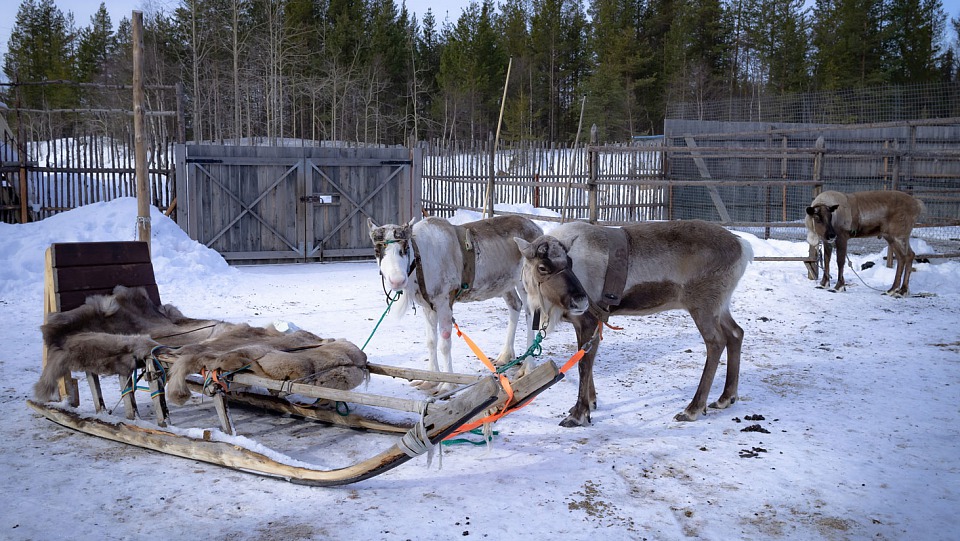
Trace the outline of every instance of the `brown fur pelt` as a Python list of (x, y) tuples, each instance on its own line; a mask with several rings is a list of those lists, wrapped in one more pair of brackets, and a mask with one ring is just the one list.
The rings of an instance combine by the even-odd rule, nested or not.
[(323, 339), (307, 331), (299, 330), (290, 334), (281, 333), (272, 328), (258, 328), (243, 324), (221, 329), (213, 336), (199, 343), (185, 346), (176, 351), (177, 359), (170, 372), (166, 395), (172, 402), (180, 404), (189, 398), (190, 392), (186, 385), (186, 376), (197, 373), (203, 368), (234, 371), (245, 367), (257, 375), (276, 380), (287, 380), (345, 390), (357, 387), (366, 377), (366, 355), (353, 344), (345, 340)]
[(162, 345), (165, 359), (174, 361), (167, 380), (167, 394), (174, 403), (182, 403), (190, 397), (185, 377), (202, 369), (234, 371), (245, 367), (257, 375), (278, 380), (293, 380), (340, 389), (352, 389), (367, 378), (366, 355), (353, 344), (344, 340), (325, 339), (303, 330), (288, 334), (270, 328), (260, 328), (218, 321), (186, 318), (177, 308), (169, 304), (158, 307), (152, 303), (143, 289), (117, 286), (112, 295), (89, 297), (85, 304), (73, 310), (50, 314), (41, 329), (48, 352), (47, 363), (35, 388), (35, 395), (40, 400), (48, 400), (56, 390), (57, 380), (73, 371), (85, 371), (105, 375), (116, 374), (125, 378), (148, 357), (156, 346)]

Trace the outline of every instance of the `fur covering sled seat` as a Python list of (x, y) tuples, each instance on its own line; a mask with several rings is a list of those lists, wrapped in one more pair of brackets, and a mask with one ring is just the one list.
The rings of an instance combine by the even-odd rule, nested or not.
[(170, 304), (155, 306), (143, 288), (117, 286), (111, 295), (90, 296), (83, 305), (72, 310), (50, 314), (41, 329), (48, 352), (47, 363), (34, 389), (36, 399), (43, 401), (53, 398), (59, 378), (69, 376), (71, 371), (83, 371), (126, 378), (161, 346), (167, 357), (176, 359), (168, 373), (166, 392), (168, 399), (177, 404), (183, 404), (191, 395), (185, 378), (204, 369), (227, 372), (244, 369), (263, 377), (282, 381), (287, 380), (345, 390), (353, 389), (368, 378), (366, 356), (354, 343), (341, 339), (325, 339), (304, 330), (284, 334), (274, 328), (188, 318)]

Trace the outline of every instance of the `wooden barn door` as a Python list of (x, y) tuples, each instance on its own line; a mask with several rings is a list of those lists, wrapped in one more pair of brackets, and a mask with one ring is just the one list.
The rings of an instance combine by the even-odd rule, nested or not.
[(344, 148), (338, 149), (318, 149), (307, 158), (305, 168), (307, 183), (306, 206), (307, 242), (306, 257), (323, 259), (338, 258), (352, 258), (373, 255), (373, 250), (368, 236), (367, 217), (378, 224), (406, 222), (414, 215), (419, 215), (419, 197), (415, 206), (411, 194), (419, 194), (419, 182), (414, 182), (414, 163), (408, 150), (403, 148), (383, 149)]
[(303, 161), (300, 156), (288, 156), (288, 149), (267, 147), (216, 146), (198, 145), (188, 147), (182, 163), (187, 184), (186, 197), (186, 209), (180, 209), (179, 219), (186, 210), (186, 230), (192, 238), (217, 251), (229, 261), (276, 259), (302, 260), (304, 256), (303, 223), (302, 205), (297, 203), (303, 192)]
[(295, 147), (263, 147), (184, 145), (177, 148), (177, 176), (187, 181), (179, 190), (178, 221), (190, 237), (217, 251), (231, 262), (313, 261), (365, 257), (373, 254), (365, 223), (368, 217), (380, 224), (404, 222), (420, 212), (419, 160), (411, 159), (411, 152), (403, 148), (382, 149)]

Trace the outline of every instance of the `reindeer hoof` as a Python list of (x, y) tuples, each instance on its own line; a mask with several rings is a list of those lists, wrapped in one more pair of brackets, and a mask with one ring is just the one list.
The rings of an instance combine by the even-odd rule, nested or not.
[(734, 397), (727, 399), (722, 397), (716, 401), (708, 405), (708, 407), (714, 409), (725, 409), (737, 401), (738, 397), (734, 396)]
[(456, 389), (456, 385), (449, 383), (443, 383), (428, 381), (417, 380), (410, 383), (414, 388), (431, 396), (437, 396), (445, 394)]
[(701, 414), (706, 414), (706, 409), (705, 407), (699, 410), (695, 409), (691, 411), (689, 407), (674, 417), (674, 421), (687, 422), (692, 422), (697, 420)]
[(571, 414), (560, 423), (560, 426), (567, 428), (586, 426), (590, 425), (590, 417), (588, 414), (585, 419), (581, 416), (578, 416)]

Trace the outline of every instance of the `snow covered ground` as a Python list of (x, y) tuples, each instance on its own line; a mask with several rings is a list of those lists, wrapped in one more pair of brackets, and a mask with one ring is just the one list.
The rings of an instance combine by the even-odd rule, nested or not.
[[(689, 424), (671, 420), (691, 398), (701, 372), (705, 347), (686, 313), (614, 319), (625, 330), (605, 333), (595, 371), (599, 402), (592, 426), (568, 430), (557, 426), (577, 396), (575, 372), (540, 395), (532, 405), (498, 422), (493, 446), (449, 445), (429, 468), (423, 456), (373, 479), (340, 488), (304, 487), (122, 445), (70, 431), (38, 417), (25, 404), (40, 373), (44, 249), (52, 242), (134, 239), (136, 204), (132, 198), (88, 206), (27, 225), (0, 224), (0, 489), (0, 539), (329, 539), (667, 539), (955, 539), (960, 496), (960, 262), (939, 260), (917, 265), (910, 290), (931, 295), (894, 300), (869, 288), (887, 288), (893, 279), (877, 252), (852, 256), (856, 266), (871, 260), (879, 264), (859, 274), (868, 287), (848, 271), (849, 291), (839, 294), (815, 289), (799, 263), (753, 262), (735, 294), (733, 314), (746, 332), (738, 404)], [(152, 247), (161, 296), (188, 315), (264, 325), (280, 318), (321, 335), (364, 343), (385, 306), (374, 262), (230, 268), (218, 255), (190, 240), (173, 222), (154, 212)], [(292, 433), (314, 460), (345, 465), (382, 451), (390, 441), (383, 436), (299, 423)], [(386, 319), (365, 350), (373, 362), (421, 368), (426, 355), (420, 314)], [(507, 314), (500, 300), (455, 307), (459, 325), (487, 352), (499, 351)], [(568, 324), (545, 340), (542, 360), (564, 361), (574, 352), (573, 330)], [(757, 256), (806, 253), (805, 244), (749, 238)], [(466, 372), (483, 371), (463, 342), (454, 341), (455, 369)], [(722, 369), (710, 397), (719, 396)], [(105, 388), (115, 391), (115, 379), (105, 378)]]

